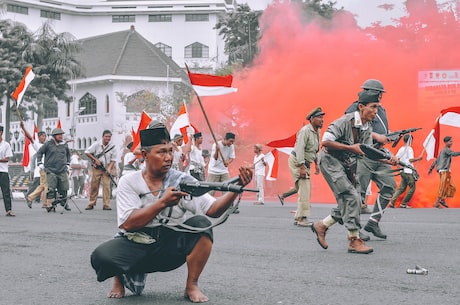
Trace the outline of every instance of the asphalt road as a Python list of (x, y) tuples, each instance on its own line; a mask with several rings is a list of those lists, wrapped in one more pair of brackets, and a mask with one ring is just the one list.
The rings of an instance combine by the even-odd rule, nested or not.
[[(386, 212), (381, 227), (388, 237), (385, 241), (373, 238), (368, 244), (374, 247), (374, 253), (367, 255), (347, 254), (346, 228), (336, 225), (328, 231), (329, 250), (324, 250), (317, 244), (315, 236), (308, 228), (295, 227), (292, 223), (294, 204), (280, 205), (278, 201), (267, 202), (265, 206), (254, 206), (246, 200), (240, 204), (241, 213), (230, 217), (227, 222), (216, 228), (213, 252), (200, 279), (200, 286), (210, 299), (209, 304), (279, 304), (288, 305), (311, 304), (364, 304), (368, 305), (385, 304), (459, 304), (460, 254), (459, 238), (460, 228), (460, 209), (391, 209)], [(36, 203), (30, 210), (23, 200), (15, 199), (12, 206), (18, 217), (0, 217), (1, 272), (0, 304), (26, 305), (31, 304), (87, 305), (94, 304), (159, 304), (163, 305), (190, 304), (182, 297), (186, 274), (185, 266), (171, 272), (150, 274), (143, 296), (134, 296), (129, 293), (121, 300), (107, 299), (106, 295), (111, 286), (111, 280), (99, 284), (89, 262), (89, 255), (95, 247), (116, 234), (116, 211), (102, 211), (101, 202), (94, 211), (84, 211), (87, 201), (80, 199), (75, 200), (82, 213), (71, 204), (72, 211), (63, 213), (47, 213)], [(313, 203), (312, 220), (323, 218), (333, 205)], [(429, 269), (428, 275), (406, 275), (406, 269), (416, 265)], [(367, 221), (368, 215), (362, 215), (362, 222)]]

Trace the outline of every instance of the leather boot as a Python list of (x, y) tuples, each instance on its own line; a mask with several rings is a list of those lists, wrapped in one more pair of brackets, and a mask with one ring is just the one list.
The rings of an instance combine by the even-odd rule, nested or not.
[(377, 222), (370, 220), (369, 220), (366, 225), (365, 224), (364, 230), (371, 233), (375, 236), (382, 239), (386, 239), (387, 237), (380, 229), (378, 222)]
[(316, 234), (318, 242), (323, 249), (327, 249), (328, 247), (328, 245), (325, 238), (326, 232), (328, 229), (325, 224), (321, 221), (316, 221), (311, 227), (312, 231)]
[(361, 212), (359, 213), (364, 214), (371, 214), (371, 212), (367, 205), (368, 204), (362, 204), (361, 207)]
[(370, 236), (369, 236), (365, 234), (360, 231), (359, 233), (359, 237), (364, 241), (365, 241), (365, 242), (370, 240)]
[(357, 237), (349, 237), (350, 242), (349, 244), (348, 251), (349, 253), (366, 254), (373, 252), (373, 248), (368, 246), (367, 247), (365, 243), (361, 238)]

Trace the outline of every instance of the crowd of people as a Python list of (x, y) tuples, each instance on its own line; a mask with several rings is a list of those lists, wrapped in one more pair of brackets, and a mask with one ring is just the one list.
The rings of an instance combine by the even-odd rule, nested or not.
[[(28, 133), (21, 120), (21, 127), (36, 152), (32, 160), (35, 166), (32, 184), (24, 199), (31, 209), (33, 200), (41, 200), (47, 211), (54, 211), (59, 203), (66, 210), (70, 210), (67, 199), (71, 197), (88, 198), (87, 210), (94, 210), (102, 188), (102, 210), (111, 211), (112, 187), (117, 186), (116, 202), (118, 231), (115, 237), (97, 247), (91, 254), (91, 264), (100, 282), (112, 277), (113, 283), (108, 298), (123, 298), (127, 289), (137, 295), (142, 293), (148, 273), (170, 271), (186, 263), (188, 272), (183, 296), (193, 302), (207, 302), (208, 298), (198, 286), (198, 281), (212, 250), (214, 226), (224, 222), (229, 213), (238, 213), (238, 206), (234, 207), (239, 191), (253, 180), (257, 193), (254, 205), (265, 205), (264, 186), (267, 163), (262, 144), (255, 144), (253, 162), (247, 166), (239, 166), (237, 179), (231, 179), (229, 165), (236, 160), (235, 146), (236, 134), (228, 131), (220, 141), (215, 139), (210, 152), (203, 148), (203, 135), (200, 131), (187, 136), (187, 143), (182, 134), (171, 135), (163, 123), (156, 121), (140, 132), (140, 145), (134, 148), (131, 141), (120, 151), (112, 141), (111, 130), (104, 130), (99, 141), (95, 142), (82, 153), (70, 150), (63, 138), (64, 130), (54, 128), (48, 141), (44, 132), (38, 132), (38, 142)], [(389, 141), (389, 120), (381, 101), (385, 91), (382, 83), (374, 78), (365, 81), (356, 101), (341, 116), (332, 121), (321, 136), (325, 112), (322, 107), (315, 107), (306, 116), (307, 123), (297, 132), (295, 144), (287, 161), (294, 184), (292, 190), (278, 196), (282, 205), (285, 198), (294, 194), (298, 195), (293, 225), (310, 228), (322, 248), (327, 249), (326, 233), (336, 222), (347, 228), (348, 253), (369, 254), (375, 250), (365, 243), (371, 238), (364, 231), (382, 239), (388, 238), (379, 227), (386, 207), (394, 208), (404, 194), (399, 207), (407, 209), (414, 194), (418, 177), (412, 162), (421, 161), (423, 152), (416, 158), (412, 148), (413, 134), (402, 134), (405, 143), (394, 156), (383, 148)], [(435, 168), (440, 176), (439, 192), (434, 207), (447, 207), (446, 198), (454, 197), (455, 189), (450, 172), (452, 157), (459, 156), (460, 152), (452, 151), (453, 138), (446, 135), (443, 149), (429, 170), (429, 175)], [(335, 197), (337, 205), (322, 220), (311, 222), (311, 173), (323, 176)], [(7, 217), (13, 215), (9, 185), (8, 162), (13, 155), (9, 144), (3, 140), (3, 127), (0, 125), (0, 182)], [(199, 187), (201, 182), (210, 189), (192, 196), (180, 187), (184, 181)], [(367, 195), (373, 182), (379, 190), (371, 212), (367, 206)], [(397, 189), (393, 167), (398, 166), (401, 182)], [(208, 186), (233, 184), (233, 188), (212, 188)], [(361, 214), (370, 214), (366, 224), (361, 224)], [(215, 223), (212, 219), (224, 219)]]

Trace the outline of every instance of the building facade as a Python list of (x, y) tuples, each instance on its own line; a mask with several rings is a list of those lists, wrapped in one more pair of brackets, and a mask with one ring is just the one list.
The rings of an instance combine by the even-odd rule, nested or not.
[[(68, 32), (74, 35), (82, 44), (82, 52), (77, 56), (84, 69), (84, 76), (76, 77), (69, 81), (71, 88), (69, 95), (73, 97), (73, 103), (58, 102), (57, 118), (44, 118), (42, 129), (49, 131), (56, 127), (59, 120), (68, 138), (72, 138), (73, 142), (69, 143), (70, 148), (82, 150), (101, 138), (104, 129), (112, 130), (114, 142), (121, 147), (124, 140), (138, 125), (143, 105), (136, 105), (136, 97), (152, 92), (161, 97), (175, 96), (178, 91), (189, 85), (184, 68), (186, 63), (193, 71), (210, 73), (225, 62), (223, 41), (214, 28), (219, 14), (232, 10), (236, 4), (223, 0), (149, 1), (92, 1), (88, 0), (72, 1), (8, 1), (4, 2), (4, 12), (2, 17), (23, 23), (32, 31), (37, 30), (45, 20), (52, 20), (53, 29), (58, 33)], [(10, 141), (16, 154), (23, 151), (24, 139), (21, 133), (18, 121), (11, 121), (10, 132), (15, 135)], [(164, 108), (173, 106), (166, 103), (158, 103), (149, 107), (150, 116), (163, 116), (172, 110)], [(29, 130), (33, 130), (33, 121), (25, 122)], [(4, 123), (4, 108), (0, 118)]]

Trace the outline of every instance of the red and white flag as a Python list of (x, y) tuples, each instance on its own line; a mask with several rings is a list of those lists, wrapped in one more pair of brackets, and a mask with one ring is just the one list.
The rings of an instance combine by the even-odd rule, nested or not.
[(170, 133), (171, 137), (173, 137), (177, 134), (182, 134), (184, 138), (184, 143), (187, 144), (189, 140), (188, 137), (189, 134), (193, 134), (197, 132), (197, 130), (190, 122), (187, 110), (185, 103), (184, 102), (180, 109), (177, 117), (176, 120), (173, 124), (170, 129)]
[(220, 76), (205, 74), (194, 73), (190, 72), (187, 67), (187, 71), (193, 88), (198, 96), (215, 96), (227, 94), (237, 92), (237, 88), (232, 87), (233, 75)]
[(430, 132), (425, 140), (423, 144), (427, 154), (427, 159), (428, 161), (434, 158), (437, 158), (439, 153), (439, 146), (442, 140), (440, 138), (440, 125), (446, 125), (460, 128), (460, 107), (451, 107), (446, 109), (441, 110), (440, 115), (436, 119), (434, 128)]
[(268, 164), (269, 169), (266, 176), (266, 180), (276, 180), (278, 176), (278, 151), (282, 152), (289, 155), (294, 147), (296, 140), (296, 134), (294, 134), (287, 138), (279, 140), (275, 140), (268, 143), (267, 142), (267, 146), (275, 148), (271, 152), (266, 155), (265, 159)]
[(132, 150), (134, 151), (140, 143), (140, 131), (146, 129), (152, 120), (150, 116), (144, 111), (143, 110), (141, 117), (137, 130), (137, 132), (132, 132), (133, 139), (133, 143)]
[[(24, 149), (22, 163), (25, 172), (29, 172), (30, 170), (30, 162), (31, 158), (36, 152), (31, 143), (28, 137), (25, 137)], [(38, 132), (38, 128), (34, 122), (34, 130), (32, 138), (35, 140), (36, 139), (36, 135)]]
[(295, 145), (296, 139), (296, 134), (293, 134), (293, 135), (287, 138), (279, 140), (275, 140), (268, 143), (267, 142), (267, 146), (276, 148), (280, 151), (287, 154), (290, 154)]
[(34, 79), (35, 75), (32, 70), (32, 66), (29, 66), (26, 70), (26, 71), (19, 85), (16, 89), (12, 94), (12, 97), (16, 102), (18, 106), (21, 103), (23, 96), (28, 86), (31, 82)]
[(268, 170), (266, 176), (266, 180), (268, 180), (272, 181), (277, 179), (278, 175), (278, 151), (277, 149), (273, 149), (273, 150), (265, 155), (264, 159), (265, 161), (268, 165)]

